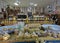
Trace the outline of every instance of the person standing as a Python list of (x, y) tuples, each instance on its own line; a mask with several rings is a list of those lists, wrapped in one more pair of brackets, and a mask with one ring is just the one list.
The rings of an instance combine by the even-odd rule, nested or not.
[(57, 24), (58, 19), (58, 15), (57, 14), (53, 14), (52, 17), (52, 21), (53, 19), (54, 24)]

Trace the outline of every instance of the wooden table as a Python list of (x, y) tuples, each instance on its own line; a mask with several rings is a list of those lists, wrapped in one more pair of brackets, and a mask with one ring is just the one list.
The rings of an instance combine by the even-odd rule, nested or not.
[(0, 43), (8, 43), (17, 42), (21, 42), (28, 41), (26, 42), (31, 41), (36, 41), (36, 43), (40, 43), (38, 42), (41, 41), (41, 43), (47, 40), (60, 40), (60, 38), (55, 38), (51, 37), (47, 36), (49, 37), (39, 37), (35, 39), (36, 38), (24, 39), (10, 39), (6, 41), (0, 41)]

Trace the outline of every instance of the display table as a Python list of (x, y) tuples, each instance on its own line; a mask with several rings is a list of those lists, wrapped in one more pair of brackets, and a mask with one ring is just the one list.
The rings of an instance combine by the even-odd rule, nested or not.
[[(39, 37), (37, 40), (32, 38), (30, 39), (20, 39), (10, 40), (12, 39), (5, 41), (0, 41), (0, 43), (8, 43), (19, 42), (27, 42), (36, 41), (34, 42), (39, 43), (40, 40), (41, 42), (41, 43), (48, 40), (60, 40), (60, 38), (56, 38), (50, 37)], [(37, 42), (37, 41), (38, 41), (39, 42)]]

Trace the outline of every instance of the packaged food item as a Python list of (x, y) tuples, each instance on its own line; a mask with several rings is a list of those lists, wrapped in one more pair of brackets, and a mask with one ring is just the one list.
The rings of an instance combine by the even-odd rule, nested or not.
[(26, 37), (29, 37), (30, 35), (27, 31), (25, 34)]
[(52, 35), (49, 31), (48, 35), (51, 37)]
[(24, 34), (21, 30), (16, 37), (19, 38), (23, 38)]
[(3, 36), (3, 40), (8, 40), (10, 37), (11, 36), (7, 33), (6, 32)]
[(59, 32), (57, 36), (58, 36), (59, 39), (60, 37), (60, 33)]
[(38, 36), (34, 31), (32, 34), (32, 38), (37, 38)]
[(53, 37), (56, 38), (57, 38), (57, 33), (53, 33)]
[(38, 31), (36, 31), (36, 33), (38, 36), (39, 38), (41, 35), (42, 34)]
[(15, 35), (18, 35), (19, 34), (19, 30), (17, 29), (14, 30)]
[(25, 23), (23, 22), (18, 22), (18, 29), (22, 31), (24, 30), (24, 27)]
[(8, 28), (3, 28), (3, 31), (6, 31), (7, 29)]
[(0, 37), (0, 41), (4, 39), (3, 38), (1, 34)]

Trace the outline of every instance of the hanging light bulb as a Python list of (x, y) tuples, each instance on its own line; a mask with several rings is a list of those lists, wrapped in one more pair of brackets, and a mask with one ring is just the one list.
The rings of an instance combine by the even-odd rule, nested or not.
[(34, 4), (34, 6), (37, 6), (37, 4)]
[(21, 2), (18, 0), (13, 4), (16, 5), (18, 6)]
[(20, 4), (17, 3), (15, 3), (13, 4), (18, 6)]

